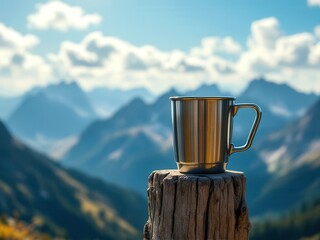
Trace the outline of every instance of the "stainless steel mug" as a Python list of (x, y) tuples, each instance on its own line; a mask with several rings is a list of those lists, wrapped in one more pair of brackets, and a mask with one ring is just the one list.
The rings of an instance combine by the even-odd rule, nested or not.
[[(234, 104), (236, 98), (232, 97), (170, 97), (171, 101), (171, 105), (173, 132), (174, 151), (177, 164), (179, 171), (183, 173), (219, 173), (225, 171), (228, 161), (230, 155), (236, 152), (244, 151), (250, 148), (259, 124), (262, 114), (261, 109), (257, 105), (249, 103), (243, 104)], [(255, 110), (256, 116), (245, 145), (236, 148), (232, 143), (232, 134), (233, 118), (240, 108), (251, 108)]]

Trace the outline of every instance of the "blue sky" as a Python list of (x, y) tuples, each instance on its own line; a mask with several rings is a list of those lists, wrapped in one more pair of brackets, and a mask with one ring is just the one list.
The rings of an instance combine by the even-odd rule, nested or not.
[(49, 50), (57, 50), (61, 41), (68, 39), (77, 41), (94, 29), (101, 30), (107, 35), (115, 36), (138, 45), (151, 44), (163, 50), (179, 49), (186, 50), (198, 44), (202, 38), (213, 35), (218, 36), (231, 36), (244, 45), (250, 31), (250, 24), (258, 19), (274, 16), (280, 21), (284, 31), (288, 34), (307, 31), (311, 32), (320, 22), (320, 8), (308, 6), (305, 0), (249, 0), (241, 1), (219, 0), (193, 1), (187, 0), (164, 0), (160, 1), (140, 0), (91, 0), (63, 1), (73, 5), (82, 6), (87, 12), (100, 14), (103, 18), (101, 25), (82, 31), (71, 31), (67, 34), (54, 31), (38, 31), (27, 28), (26, 20), (28, 15), (33, 12), (36, 4), (43, 1), (36, 1), (32, 0), (24, 1), (12, 0), (1, 3), (0, 14), (0, 21), (24, 33), (31, 32), (40, 36), (44, 43), (37, 51), (44, 53)]
[[(155, 92), (161, 92), (173, 86), (180, 88), (192, 88), (204, 82), (216, 83), (226, 88), (233, 86), (240, 89), (253, 77), (263, 75), (274, 81), (287, 83), (300, 90), (320, 92), (318, 65), (318, 55), (313, 53), (318, 51), (319, 36), (315, 33), (315, 28), (320, 25), (320, 0), (310, 0), (278, 1), (274, 0), (264, 1), (260, 0), (234, 1), (227, 0), (205, 1), (186, 1), (114, 0), (40, 1), (2, 1), (0, 9), (0, 21), (6, 28), (10, 28), (22, 36), (31, 35), (39, 40), (24, 47), (18, 54), (27, 54), (34, 66), (43, 64), (44, 73), (37, 71), (34, 75), (31, 65), (13, 69), (0, 63), (0, 93), (19, 93), (37, 85), (44, 85), (62, 78), (74, 78), (86, 89), (98, 86), (103, 86), (127, 88), (144, 86)], [(63, 30), (55, 28), (53, 23), (45, 19), (39, 22), (48, 21), (48, 25), (43, 27), (37, 25), (31, 26), (28, 17), (39, 13), (39, 4), (47, 5), (51, 2), (60, 2), (71, 8), (80, 7), (84, 15), (96, 15), (101, 19), (88, 24), (84, 27), (71, 25)], [(114, 59), (98, 54), (100, 70), (93, 63), (97, 53), (84, 52), (86, 36), (92, 41), (103, 42), (107, 46), (111, 42), (121, 49), (122, 60), (118, 58)], [(228, 51), (210, 50), (212, 55), (192, 54), (190, 50), (201, 46), (201, 41), (208, 37), (215, 37), (205, 46), (220, 45), (228, 38), (241, 47), (241, 50)], [(273, 31), (270, 41), (274, 41), (276, 47), (264, 46), (259, 36), (270, 36), (262, 31)], [(301, 51), (302, 45), (310, 50), (308, 63), (304, 62), (303, 56), (294, 56)], [(0, 40), (0, 57), (13, 57), (16, 51), (2, 53)], [(303, 33), (307, 33), (313, 36), (299, 36), (288, 39), (279, 39)], [(69, 59), (72, 51), (78, 60), (84, 58), (76, 63)], [(135, 69), (123, 67), (133, 61)], [(98, 31), (103, 34), (93, 37), (89, 35)], [(153, 47), (157, 50), (145, 50), (146, 45)], [(273, 57), (276, 64), (268, 63), (268, 59)], [(265, 55), (264, 59), (259, 59), (258, 54)], [(251, 31), (256, 22), (256, 32)], [(212, 64), (220, 69), (210, 69)], [(275, 51), (272, 57), (267, 52)], [(119, 69), (112, 72), (104, 69)], [(152, 59), (145, 54), (156, 56)], [(198, 71), (188, 71), (188, 69), (198, 69)], [(164, 67), (168, 61), (173, 63)], [(22, 48), (16, 44), (13, 48)], [(19, 80), (23, 75), (28, 77)], [(271, 20), (263, 22), (263, 18)], [(292, 45), (291, 50), (286, 47)], [(6, 41), (15, 41), (13, 38)], [(122, 41), (129, 44), (125, 46)], [(295, 79), (289, 80), (293, 75)], [(161, 68), (156, 68), (161, 63)], [(51, 11), (49, 5), (47, 11)]]

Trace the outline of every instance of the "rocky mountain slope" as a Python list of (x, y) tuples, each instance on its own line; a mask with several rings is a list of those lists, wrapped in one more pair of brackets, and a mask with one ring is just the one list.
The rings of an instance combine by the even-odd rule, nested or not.
[(0, 213), (9, 216), (18, 216), (22, 220), (31, 223), (34, 218), (41, 219), (42, 225), (39, 231), (48, 233), (52, 236), (73, 239), (141, 239), (142, 228), (146, 218), (146, 202), (144, 198), (134, 192), (85, 175), (73, 170), (68, 170), (44, 156), (34, 151), (13, 137), (0, 121)]

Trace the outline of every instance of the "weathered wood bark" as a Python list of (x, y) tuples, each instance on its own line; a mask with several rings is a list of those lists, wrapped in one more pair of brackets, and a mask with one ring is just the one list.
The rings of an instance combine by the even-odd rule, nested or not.
[(182, 174), (175, 170), (162, 170), (153, 172), (149, 177), (148, 188), (148, 205), (149, 217), (144, 229), (144, 239), (151, 239), (156, 240), (160, 239), (167, 240), (171, 239), (180, 240), (191, 240), (212, 239), (221, 240), (225, 239), (232, 240), (237, 240), (248, 239), (250, 224), (248, 216), (248, 210), (246, 205), (245, 194), (246, 179), (243, 173), (230, 171), (220, 174), (202, 174), (196, 175)]

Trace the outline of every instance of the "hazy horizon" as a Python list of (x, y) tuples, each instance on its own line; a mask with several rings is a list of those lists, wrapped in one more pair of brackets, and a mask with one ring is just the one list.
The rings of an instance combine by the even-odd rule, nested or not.
[(62, 79), (58, 81), (54, 82), (50, 82), (45, 85), (41, 86), (34, 86), (19, 93), (13, 94), (1, 94), (0, 92), (0, 97), (5, 98), (10, 98), (19, 97), (24, 94), (34, 89), (41, 88), (45, 88), (51, 85), (57, 85), (65, 83), (66, 84), (77, 83), (81, 89), (85, 92), (89, 92), (98, 89), (118, 90), (127, 91), (141, 89), (145, 89), (156, 97), (160, 96), (165, 93), (172, 89), (176, 90), (182, 94), (189, 91), (194, 90), (204, 85), (208, 85), (210, 86), (215, 85), (223, 92), (227, 94), (232, 94), (236, 96), (242, 93), (249, 85), (253, 81), (262, 79), (268, 82), (279, 84), (283, 84), (288, 86), (296, 91), (301, 93), (312, 94), (320, 95), (320, 93), (312, 91), (302, 91), (302, 90), (290, 85), (290, 83), (279, 83), (271, 79), (267, 79), (262, 77), (258, 78), (253, 78), (248, 81), (242, 86), (238, 88), (230, 88), (228, 85), (216, 83), (201, 82), (200, 84), (190, 88), (177, 87), (173, 86), (166, 89), (160, 92), (155, 92), (143, 86), (138, 86), (130, 88), (126, 88), (114, 86), (113, 87), (107, 86), (94, 86), (88, 89), (84, 88), (81, 84), (75, 80)]

